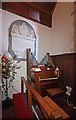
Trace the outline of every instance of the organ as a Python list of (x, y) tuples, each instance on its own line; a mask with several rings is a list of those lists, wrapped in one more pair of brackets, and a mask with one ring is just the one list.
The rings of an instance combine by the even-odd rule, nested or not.
[(58, 87), (60, 85), (61, 81), (61, 71), (57, 68), (55, 66), (51, 58), (49, 53), (46, 53), (46, 54), (40, 62), (40, 63), (37, 61), (30, 49), (28, 49), (26, 50), (27, 62), (27, 76), (30, 82), (42, 96), (45, 96), (46, 94), (46, 89), (48, 89), (54, 87)]

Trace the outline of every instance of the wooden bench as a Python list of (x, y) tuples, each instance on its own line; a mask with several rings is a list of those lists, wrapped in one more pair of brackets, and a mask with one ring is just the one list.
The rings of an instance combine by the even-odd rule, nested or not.
[(50, 88), (52, 89), (47, 89), (47, 91), (50, 96), (51, 97), (63, 94), (64, 92), (65, 91), (60, 88)]
[(56, 101), (56, 103), (61, 104), (59, 103), (63, 104), (62, 98), (64, 91), (63, 89), (59, 88), (49, 88), (51, 89), (47, 89), (47, 94), (51, 99)]
[[(52, 109), (55, 109), (53, 110), (57, 112), (53, 113), (52, 114), (53, 118), (55, 118), (56, 119), (58, 115), (56, 114), (58, 114), (59, 111), (62, 115), (64, 120), (65, 119), (69, 117), (69, 115), (63, 110), (54, 102), (47, 96), (45, 97), (44, 98), (44, 99), (49, 105)], [(55, 110), (58, 110), (58, 112), (57, 111)]]
[(61, 119), (59, 118), (64, 119), (64, 118), (67, 119), (69, 118), (69, 115), (64, 111), (57, 105), (47, 96), (46, 97), (42, 97), (32, 86), (28, 81), (26, 81), (24, 77), (21, 77), (22, 91), (23, 93), (24, 89), (23, 85), (25, 84), (27, 88), (28, 92), (28, 107), (31, 108), (32, 104), (32, 98), (34, 98), (38, 103), (46, 119), (54, 119), (52, 120), (56, 119), (54, 120), (59, 119)]

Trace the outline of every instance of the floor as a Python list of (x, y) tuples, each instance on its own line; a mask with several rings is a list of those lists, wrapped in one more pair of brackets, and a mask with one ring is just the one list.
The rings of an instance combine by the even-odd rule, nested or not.
[(65, 98), (63, 98), (62, 103), (64, 103), (59, 105), (60, 104), (58, 104), (63, 110), (70, 115), (70, 120), (72, 118), (76, 119), (76, 109), (75, 109), (71, 106), (68, 105)]
[(7, 102), (7, 101), (2, 102), (2, 109), (3, 107), (2, 112), (2, 116), (3, 120), (5, 118), (14, 118), (15, 114), (14, 116), (14, 109), (13, 100), (11, 100)]
[[(75, 109), (68, 105), (65, 99), (63, 97), (62, 102), (63, 103), (59, 103), (59, 106), (66, 112), (70, 115), (70, 120), (72, 118), (76, 119), (76, 109)], [(2, 109), (2, 120), (6, 118), (14, 118), (14, 110), (13, 103), (11, 107), (10, 105), (10, 107), (6, 109), (7, 108)], [(40, 117), (41, 118), (43, 118), (43, 116), (38, 107), (39, 106), (34, 106), (36, 110), (36, 111)]]
[(2, 112), (2, 119), (7, 118), (14, 118), (14, 109), (12, 105), (11, 107), (10, 107), (7, 109), (3, 109)]

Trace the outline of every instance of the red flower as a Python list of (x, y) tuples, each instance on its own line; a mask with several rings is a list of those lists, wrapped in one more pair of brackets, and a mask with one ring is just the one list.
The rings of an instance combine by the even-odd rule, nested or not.
[(4, 54), (2, 57), (2, 62), (4, 60), (8, 60), (8, 57)]

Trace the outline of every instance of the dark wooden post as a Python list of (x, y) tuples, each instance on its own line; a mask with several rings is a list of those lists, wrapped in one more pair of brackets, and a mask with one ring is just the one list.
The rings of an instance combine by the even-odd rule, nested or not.
[(32, 103), (32, 94), (30, 90), (28, 88), (28, 101), (27, 105), (28, 103), (27, 107), (30, 109), (31, 109)]
[(21, 76), (21, 93), (24, 93), (24, 84)]

